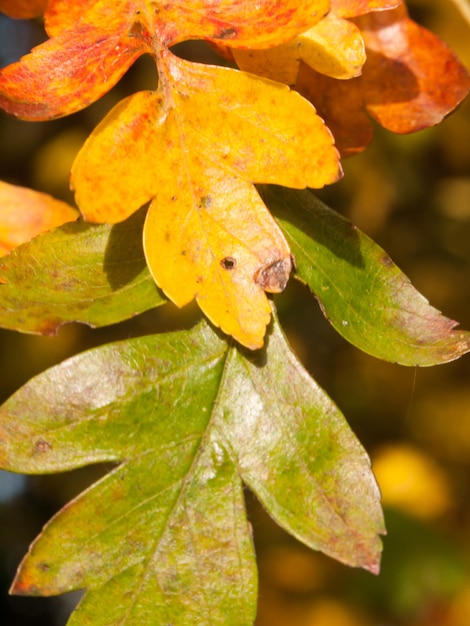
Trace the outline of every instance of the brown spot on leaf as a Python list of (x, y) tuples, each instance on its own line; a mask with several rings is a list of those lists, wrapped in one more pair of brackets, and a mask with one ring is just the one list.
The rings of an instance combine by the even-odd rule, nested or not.
[(235, 269), (237, 265), (237, 260), (232, 257), (224, 257), (226, 258), (222, 259), (220, 263), (223, 269), (227, 270), (231, 270)]
[(41, 439), (40, 439), (35, 442), (33, 454), (42, 454), (46, 453), (50, 451), (52, 447), (50, 443), (45, 440)]
[(292, 259), (290, 256), (283, 259), (279, 259), (260, 269), (255, 274), (254, 281), (266, 291), (272, 293), (279, 293), (283, 291), (289, 279), (292, 268)]
[(209, 195), (201, 197), (200, 202), (201, 209), (202, 208), (208, 208), (212, 206), (212, 197)]

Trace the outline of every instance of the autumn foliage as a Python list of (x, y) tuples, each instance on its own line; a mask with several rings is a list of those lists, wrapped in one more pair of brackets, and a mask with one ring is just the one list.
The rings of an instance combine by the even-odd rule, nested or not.
[[(276, 322), (270, 337), (267, 371), (254, 366), (236, 346), (267, 350), (265, 336), (273, 313), (269, 294), (283, 292), (292, 272), (316, 293), (330, 322), (347, 340), (376, 356), (408, 365), (428, 365), (451, 360), (470, 350), (470, 337), (423, 300), (397, 268), (372, 241), (303, 190), (333, 184), (342, 176), (340, 159), (361, 152), (372, 139), (371, 118), (392, 132), (406, 134), (437, 124), (462, 101), (470, 90), (470, 76), (449, 48), (432, 33), (412, 21), (401, 0), (172, 0), (69, 0), (0, 0), (0, 10), (14, 19), (43, 16), (48, 40), (0, 72), (0, 108), (28, 122), (50, 120), (83, 110), (110, 90), (141, 55), (151, 55), (158, 73), (158, 89), (138, 92), (117, 103), (91, 134), (75, 159), (70, 178), (79, 212), (45, 195), (0, 183), (0, 247), (6, 253), (18, 246), (0, 266), (1, 325), (25, 331), (50, 333), (71, 320), (97, 325), (119, 321), (170, 299), (180, 308), (195, 299), (206, 317), (237, 343), (227, 342), (204, 325), (187, 337), (161, 340), (160, 349), (166, 356), (158, 394), (170, 393), (171, 402), (191, 403), (175, 368), (173, 346), (190, 348), (195, 377), (206, 380), (205, 362), (227, 377), (207, 383), (207, 398), (198, 404), (213, 407), (177, 441), (190, 457), (193, 434), (205, 431), (204, 451), (193, 459), (200, 464), (189, 482), (190, 505), (175, 504), (173, 525), (194, 514), (197, 498), (210, 497), (206, 514), (214, 519), (218, 493), (203, 495), (210, 471), (223, 485), (222, 509), (228, 514), (233, 499), (238, 516), (232, 530), (241, 543), (226, 547), (230, 566), (220, 585), (244, 573), (237, 566), (237, 549), (248, 563), (253, 557), (244, 525), (239, 475), (281, 524), (306, 543), (350, 564), (377, 571), (380, 548), (377, 536), (383, 529), (377, 494), (364, 455), (352, 436), (346, 435), (342, 454), (335, 447), (335, 428), (343, 428), (335, 407), (325, 400), (290, 353)], [(44, 543), (37, 543), (13, 586), (17, 593), (57, 593), (74, 588), (116, 584), (123, 596), (130, 573), (164, 604), (172, 593), (170, 576), (160, 562), (152, 577), (145, 568), (163, 554), (145, 533), (144, 515), (130, 534), (135, 550), (129, 562), (110, 556), (83, 574), (70, 551), (59, 556), (73, 564), (48, 563), (50, 544), (58, 532), (72, 533), (75, 517), (88, 516), (103, 497), (127, 502), (126, 498), (152, 498), (153, 482), (148, 493), (131, 496), (131, 485), (151, 469), (140, 443), (127, 441), (134, 427), (128, 413), (122, 418), (120, 439), (107, 447), (98, 434), (70, 433), (42, 436), (68, 411), (56, 390), (53, 415), (24, 430), (14, 427), (27, 407), (26, 397), (12, 401), (1, 414), (7, 439), (28, 442), (0, 453), (2, 465), (15, 471), (52, 471), (93, 461), (123, 461), (116, 472), (122, 482), (103, 483), (100, 492), (80, 500), (53, 523)], [(127, 304), (103, 272), (87, 276), (103, 307), (68, 289), (53, 308), (38, 313), (38, 290), (52, 288), (40, 267), (30, 279), (23, 270), (30, 258), (38, 259), (51, 248), (72, 267), (75, 250), (92, 249), (85, 222), (99, 224), (93, 232), (104, 241), (120, 223), (127, 241), (138, 247), (128, 223), (139, 223), (148, 275), (131, 284), (135, 298)], [(284, 450), (266, 471), (257, 465), (272, 453), (259, 440), (272, 435), (267, 418), (288, 438), (293, 433), (262, 389), (277, 387), (277, 404), (289, 407), (289, 385), (298, 391), (305, 385), (302, 402), (319, 403), (317, 413), (339, 425), (325, 429), (321, 444), (334, 451), (326, 467), (305, 469), (311, 460), (301, 440), (319, 445), (312, 434), (295, 434), (290, 455)], [(301, 486), (311, 475), (327, 477), (331, 467), (338, 467), (338, 483), (318, 510), (318, 533), (294, 519), (308, 513), (311, 500), (321, 497), (313, 486), (295, 511), (282, 506), (287, 490), (276, 482), (282, 455)], [(108, 355), (114, 365), (113, 381), (123, 371), (125, 394), (110, 401), (113, 412), (131, 388), (130, 380), (143, 376), (133, 402), (141, 402), (156, 366), (145, 342)], [(179, 58), (172, 49), (177, 43), (202, 39), (220, 54), (221, 65), (206, 65)], [(257, 426), (235, 410), (241, 393), (266, 407), (250, 414)], [(118, 525), (120, 512), (109, 509), (92, 524), (97, 537), (108, 523)], [(356, 490), (344, 466), (350, 453), (360, 474), (369, 476)], [(214, 522), (207, 545), (208, 554), (216, 554), (225, 540)], [(81, 410), (98, 415), (101, 392), (87, 390), (89, 395)], [(191, 541), (188, 535), (161, 533), (176, 551)], [(180, 565), (175, 590), (192, 577), (193, 562)], [(92, 623), (95, 589), (82, 606), (83, 623)], [(109, 622), (97, 617), (96, 624), (118, 623), (127, 609), (123, 603)], [(364, 516), (348, 506), (349, 498), (367, 502)], [(146, 609), (135, 604), (134, 624), (158, 623), (141, 621)], [(147, 420), (141, 425), (165, 440), (166, 433)], [(177, 398), (163, 378), (171, 375), (181, 389)], [(183, 483), (187, 466), (177, 461), (172, 469)], [(94, 354), (92, 367), (106, 367), (106, 359)], [(244, 622), (251, 623), (250, 589)], [(25, 394), (40, 397), (38, 381)], [(90, 559), (100, 549), (92, 540), (88, 547)], [(157, 516), (162, 505), (155, 501), (148, 513)], [(196, 619), (188, 609), (179, 625)], [(85, 535), (70, 540), (75, 547), (86, 540)], [(157, 489), (166, 490), (171, 470)], [(23, 308), (22, 322), (14, 321), (17, 309)], [(365, 281), (371, 303), (363, 299)], [(352, 263), (359, 250), (364, 262)], [(240, 385), (229, 389), (230, 376)], [(94, 251), (106, 249), (98, 239)], [(281, 377), (285, 366), (289, 384)]]
[[(140, 55), (147, 53), (154, 57), (160, 79), (157, 91), (136, 94), (115, 107), (87, 141), (74, 164), (71, 181), (80, 211), (87, 221), (114, 223), (124, 219), (150, 200), (144, 235), (147, 262), (157, 284), (180, 307), (195, 298), (211, 321), (249, 348), (260, 348), (271, 311), (264, 292), (282, 292), (292, 268), (289, 247), (252, 184), (273, 183), (295, 188), (318, 188), (336, 181), (342, 173), (331, 133), (309, 102), (279, 83), (288, 83), (312, 102), (332, 130), (340, 151), (349, 154), (364, 148), (372, 134), (365, 110), (394, 132), (410, 132), (439, 122), (467, 93), (470, 82), (465, 70), (441, 41), (409, 20), (404, 4), (388, 0), (369, 2), (329, 2), (325, 0), (256, 3), (224, 2), (165, 3), (136, 1), (71, 3), (52, 0), (45, 11), (45, 26), (50, 39), (27, 56), (3, 70), (0, 79), (0, 107), (26, 120), (46, 120), (69, 114), (86, 107), (109, 90)], [(180, 41), (199, 38), (221, 47), (249, 74), (228, 68), (203, 66), (177, 58), (169, 48)], [(38, 11), (37, 3), (24, 3), (24, 15)], [(436, 78), (444, 76), (448, 86), (436, 89)], [(11, 2), (2, 2), (2, 8), (8, 15)]]

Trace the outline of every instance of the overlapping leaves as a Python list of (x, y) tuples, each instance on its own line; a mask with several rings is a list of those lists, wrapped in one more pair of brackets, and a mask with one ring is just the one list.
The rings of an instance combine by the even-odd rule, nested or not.
[[(156, 282), (175, 303), (182, 306), (195, 298), (210, 320), (249, 348), (260, 348), (271, 311), (264, 291), (281, 291), (287, 282), (291, 268), (290, 251), (282, 235), (254, 188), (252, 182), (278, 182), (297, 187), (317, 187), (337, 179), (339, 174), (338, 158), (328, 131), (307, 102), (285, 87), (225, 68), (207, 67), (180, 60), (169, 53), (165, 58), (166, 87), (172, 90), (172, 107), (162, 91), (139, 93), (120, 103), (89, 138), (74, 164), (72, 178), (78, 202), (87, 219), (95, 221), (119, 221), (151, 199), (143, 238), (147, 262)], [(312, 136), (316, 141), (316, 151), (312, 155), (310, 143)], [(158, 163), (158, 168), (150, 168), (148, 163)]]
[[(328, 2), (272, 2), (253, 5), (232, 1), (221, 6), (208, 1), (175, 4), (126, 0), (112, 6), (107, 2), (90, 2), (68, 11), (68, 3), (52, 0), (46, 10), (46, 27), (51, 39), (0, 74), (0, 106), (26, 119), (48, 119), (80, 109), (107, 91), (141, 53), (152, 53), (161, 78), (157, 92), (137, 94), (117, 106), (93, 134), (77, 158), (72, 178), (80, 211), (89, 221), (114, 222), (124, 219), (143, 204), (151, 201), (145, 232), (145, 253), (152, 275), (168, 297), (180, 306), (195, 298), (210, 320), (248, 348), (260, 348), (271, 313), (265, 293), (283, 290), (292, 266), (288, 245), (253, 187), (253, 183), (279, 182), (293, 187), (319, 187), (337, 180), (341, 172), (331, 134), (306, 100), (282, 86), (231, 69), (201, 66), (176, 58), (167, 47), (187, 38), (223, 39), (232, 46), (264, 46), (285, 41), (322, 18), (328, 9)], [(317, 148), (312, 155), (312, 140)]]
[[(469, 333), (455, 329), (456, 323), (442, 315), (427, 302), (381, 248), (341, 216), (321, 203), (309, 192), (262, 186), (262, 197), (273, 213), (296, 258), (296, 277), (307, 284), (317, 297), (327, 318), (342, 336), (362, 350), (382, 359), (407, 365), (433, 365), (454, 360), (469, 350)], [(141, 241), (146, 210), (141, 210), (115, 226), (73, 223), (43, 234), (19, 248), (0, 261), (1, 298), (0, 303), (0, 326), (30, 332), (55, 333), (62, 324), (74, 321), (100, 326), (122, 321), (166, 302), (158, 292), (146, 266)], [(50, 249), (57, 253), (51, 258)]]
[[(270, 314), (265, 293), (283, 290), (292, 266), (289, 247), (251, 184), (276, 183), (295, 188), (320, 187), (335, 181), (341, 173), (331, 135), (307, 102), (278, 84), (226, 68), (204, 67), (175, 58), (168, 47), (185, 39), (200, 38), (217, 45), (250, 72), (292, 84), (315, 104), (334, 131), (343, 155), (362, 149), (372, 134), (363, 107), (385, 125), (398, 132), (408, 132), (437, 122), (461, 101), (470, 88), (470, 78), (455, 58), (436, 38), (410, 20), (400, 0), (322, 0), (246, 4), (236, 0), (221, 4), (207, 0), (167, 3), (157, 0), (86, 1), (79, 7), (63, 0), (50, 0), (44, 17), (49, 40), (0, 73), (0, 107), (26, 119), (47, 119), (71, 113), (93, 102), (113, 85), (140, 54), (149, 53), (155, 58), (160, 80), (157, 92), (138, 94), (119, 104), (105, 119), (83, 148), (74, 166), (72, 181), (80, 210), (87, 220), (112, 223), (123, 219), (146, 202), (151, 201), (145, 231), (145, 255), (153, 277), (167, 296), (180, 306), (195, 298), (211, 321), (248, 348), (260, 348)], [(442, 89), (434, 89), (438, 76)]]
[[(101, 325), (125, 319), (163, 302), (143, 261), (142, 226), (146, 261), (156, 283), (180, 307), (195, 298), (209, 319), (248, 348), (260, 348), (272, 310), (265, 293), (282, 291), (292, 268), (291, 250), (295, 254), (297, 276), (313, 289), (332, 324), (351, 342), (374, 355), (407, 364), (427, 365), (450, 360), (469, 350), (468, 334), (454, 330), (455, 324), (430, 307), (380, 249), (334, 213), (311, 200), (307, 192), (263, 192), (279, 221), (273, 220), (253, 183), (275, 183), (299, 189), (333, 183), (341, 172), (331, 134), (308, 101), (270, 77), (294, 85), (317, 105), (333, 127), (337, 118), (360, 131), (344, 139), (336, 123), (343, 153), (362, 148), (369, 133), (364, 108), (391, 129), (404, 133), (440, 120), (469, 90), (468, 75), (446, 48), (409, 20), (403, 4), (389, 0), (241, 1), (86, 0), (80, 3), (50, 0), (44, 16), (49, 41), (0, 73), (0, 107), (29, 120), (51, 119), (82, 109), (110, 89), (140, 54), (152, 54), (159, 73), (158, 91), (137, 93), (117, 105), (89, 138), (73, 166), (72, 181), (81, 213), (90, 221), (119, 224), (103, 226), (74, 223), (42, 234), (1, 261), (0, 323), (10, 328), (47, 333), (72, 320)], [(191, 331), (126, 341), (79, 355), (32, 380), (0, 408), (0, 463), (5, 469), (33, 473), (59, 471), (103, 461), (120, 463), (113, 471), (59, 513), (42, 532), (22, 564), (12, 589), (17, 593), (53, 594), (84, 587), (88, 591), (69, 624), (252, 624), (254, 617), (256, 582), (253, 551), (243, 503), (243, 483), (250, 487), (274, 518), (301, 541), (344, 562), (377, 572), (383, 526), (377, 491), (367, 457), (336, 408), (297, 362), (274, 320), (265, 348), (254, 355), (225, 340), (205, 322)], [(203, 66), (176, 58), (168, 47), (191, 38), (205, 39), (265, 78), (226, 68)], [(18, 18), (39, 14), (46, 3), (2, 1), (0, 8)], [(315, 88), (317, 77), (347, 90), (341, 100)], [(435, 94), (429, 85), (438, 79), (445, 94)], [(392, 81), (377, 70), (392, 67)], [(386, 33), (398, 33), (402, 48)], [(402, 91), (392, 88), (398, 76)]]
[(73, 221), (78, 218), (78, 212), (67, 204), (53, 198), (46, 194), (37, 192), (33, 190), (12, 185), (0, 180), (0, 257), (21, 244), (29, 241), (34, 237), (43, 232), (51, 229), (64, 223)]

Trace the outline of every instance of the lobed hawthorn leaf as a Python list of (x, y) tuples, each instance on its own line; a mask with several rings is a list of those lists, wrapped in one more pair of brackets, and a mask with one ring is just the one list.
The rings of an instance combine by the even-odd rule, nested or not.
[(33, 333), (54, 334), (64, 323), (76, 321), (98, 327), (116, 323), (164, 303), (165, 299), (159, 294), (146, 266), (141, 240), (144, 211), (140, 211), (123, 223), (114, 226), (104, 225), (99, 226), (75, 222), (43, 234), (16, 249), (0, 260), (0, 283), (0, 327)]
[(86, 587), (87, 592), (68, 625), (95, 625), (172, 623), (176, 626), (216, 624), (247, 626), (253, 622), (255, 610), (255, 562), (243, 499), (242, 481), (255, 493), (275, 520), (304, 543), (348, 564), (377, 571), (381, 547), (378, 534), (384, 531), (378, 491), (367, 456), (336, 407), (304, 370), (290, 350), (276, 322), (265, 350), (253, 356), (229, 345), (204, 322), (191, 330), (118, 342), (80, 354), (32, 379), (0, 408), (0, 465), (7, 470), (34, 473), (55, 472), (104, 461), (121, 462), (114, 470), (67, 505), (45, 527), (21, 565), (11, 591), (18, 594), (49, 595)]
[(470, 90), (470, 75), (446, 44), (433, 34), (410, 19), (404, 3), (394, 9), (374, 12), (352, 19), (361, 32), (366, 47), (367, 59), (361, 76), (350, 80), (345, 83), (321, 74), (302, 62), (295, 88), (313, 103), (335, 137), (337, 147), (343, 157), (350, 156), (364, 149), (372, 137), (372, 128), (365, 111), (385, 128), (399, 134), (411, 133), (437, 124), (467, 96)]
[(211, 0), (97, 0), (84, 0), (79, 3), (72, 3), (68, 0), (49, 0), (45, 16), (45, 26), (50, 39), (34, 49), (31, 53), (0, 71), (0, 108), (25, 120), (46, 120), (70, 114), (87, 106), (109, 91), (140, 55), (147, 53), (156, 55), (160, 49), (190, 39), (222, 40), (226, 45), (238, 47), (268, 47), (283, 43), (322, 19), (329, 9), (329, 0), (260, 0), (255, 3), (248, 3), (244, 0), (227, 0), (222, 3)]
[(160, 61), (165, 78), (157, 92), (140, 92), (120, 102), (93, 132), (79, 153), (73, 166), (71, 180), (80, 209), (87, 220), (115, 222), (123, 219), (146, 202), (151, 201), (144, 229), (144, 246), (147, 263), (157, 284), (174, 303), (181, 307), (195, 298), (203, 311), (213, 323), (251, 349), (261, 348), (271, 309), (264, 291), (279, 292), (284, 288), (291, 270), (290, 250), (281, 232), (256, 192), (252, 182), (274, 182), (296, 187), (320, 187), (339, 178), (341, 171), (332, 136), (311, 105), (288, 87), (231, 69), (188, 62), (163, 52)]
[(0, 256), (7, 254), (16, 247), (30, 240), (39, 234), (64, 223), (76, 220), (79, 216), (77, 209), (44, 193), (0, 181)]
[(445, 317), (428, 303), (381, 248), (344, 218), (324, 205), (309, 192), (269, 188), (263, 190), (263, 197), (281, 225), (295, 257), (297, 277), (308, 285), (317, 298), (325, 315), (335, 329), (352, 344), (377, 358), (410, 366), (429, 366), (451, 361), (470, 351), (470, 332), (454, 330), (457, 322)]

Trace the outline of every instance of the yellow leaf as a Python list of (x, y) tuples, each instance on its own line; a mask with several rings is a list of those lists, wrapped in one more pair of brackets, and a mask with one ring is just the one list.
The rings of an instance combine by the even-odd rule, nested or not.
[(179, 307), (195, 298), (212, 321), (247, 347), (260, 348), (269, 318), (269, 306), (264, 291), (278, 292), (284, 288), (291, 269), (290, 251), (282, 235), (253, 187), (253, 183), (275, 183), (296, 188), (319, 187), (337, 180), (341, 174), (337, 153), (330, 133), (309, 103), (288, 87), (228, 68), (205, 66), (184, 61), (167, 52), (160, 57), (160, 86), (158, 92), (141, 92), (121, 102), (91, 135), (76, 159), (71, 173), (77, 201), (86, 219), (101, 222), (121, 221), (148, 201), (152, 201), (145, 227), (144, 239), (147, 262), (157, 283)]
[(270, 306), (264, 291), (282, 291), (286, 284), (291, 270), (290, 250), (282, 234), (252, 185), (236, 177), (228, 177), (224, 171), (209, 167), (203, 159), (192, 164), (191, 180), (187, 181), (185, 173), (176, 163), (150, 206), (144, 229), (144, 247), (148, 265), (157, 283), (169, 298), (181, 307), (194, 298), (211, 321), (250, 349), (261, 348), (266, 327), (270, 318)]

